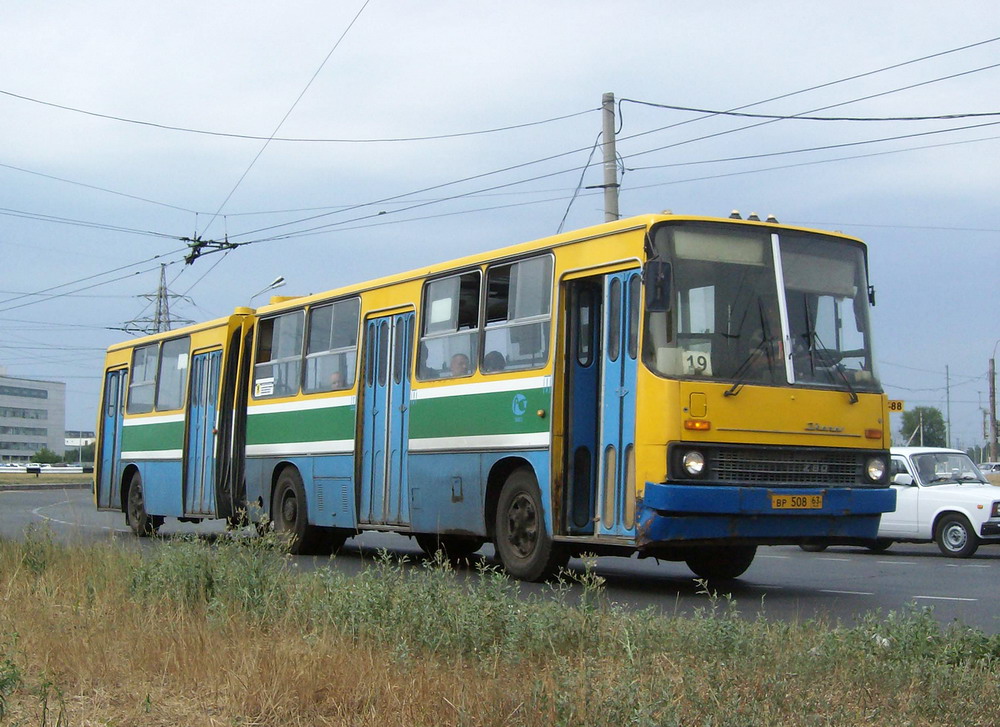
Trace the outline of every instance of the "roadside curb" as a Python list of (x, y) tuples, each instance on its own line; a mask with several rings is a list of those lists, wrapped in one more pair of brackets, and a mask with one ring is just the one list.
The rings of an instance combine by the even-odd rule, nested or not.
[(33, 490), (75, 489), (89, 489), (92, 487), (91, 483), (27, 483), (23, 484), (0, 484), (0, 491)]

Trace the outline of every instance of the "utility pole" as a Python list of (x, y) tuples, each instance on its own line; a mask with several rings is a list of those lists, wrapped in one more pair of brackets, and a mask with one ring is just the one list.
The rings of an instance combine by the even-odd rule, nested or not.
[(996, 462), (998, 457), (998, 443), (997, 420), (996, 397), (996, 380), (995, 357), (991, 357), (989, 364), (989, 420), (990, 428), (989, 451), (989, 461)]
[(603, 135), (603, 165), (604, 169), (603, 180), (605, 213), (605, 222), (617, 221), (620, 217), (618, 193), (619, 187), (617, 173), (617, 159), (615, 139), (615, 102), (614, 93), (603, 93), (602, 101)]
[(946, 425), (946, 447), (952, 447), (951, 432), (950, 401), (950, 377), (949, 366), (946, 364), (946, 414), (947, 418)]

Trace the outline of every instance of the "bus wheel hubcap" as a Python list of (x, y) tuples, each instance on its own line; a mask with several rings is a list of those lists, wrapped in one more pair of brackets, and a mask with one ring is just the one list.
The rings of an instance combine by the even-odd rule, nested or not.
[(534, 551), (538, 535), (537, 513), (534, 504), (528, 495), (520, 493), (512, 501), (508, 511), (508, 539), (516, 554), (523, 558), (529, 557)]

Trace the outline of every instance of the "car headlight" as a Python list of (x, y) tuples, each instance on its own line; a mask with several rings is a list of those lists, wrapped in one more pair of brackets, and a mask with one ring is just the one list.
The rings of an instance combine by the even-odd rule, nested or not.
[(993, 501), (991, 509), (991, 517), (995, 518), (1000, 517), (1000, 501)]
[(880, 457), (873, 457), (866, 462), (866, 473), (868, 478), (873, 482), (877, 482), (881, 481), (885, 474), (886, 470), (886, 463), (884, 459)]
[(686, 473), (691, 476), (699, 476), (704, 472), (705, 464), (705, 459), (703, 454), (695, 449), (684, 454), (682, 461), (682, 465)]

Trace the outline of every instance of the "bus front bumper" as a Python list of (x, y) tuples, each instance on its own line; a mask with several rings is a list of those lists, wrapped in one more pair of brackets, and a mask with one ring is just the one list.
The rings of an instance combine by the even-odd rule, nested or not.
[(830, 544), (860, 542), (876, 538), (881, 514), (895, 510), (896, 492), (890, 488), (799, 488), (684, 485), (646, 483), (645, 493), (638, 503), (636, 545), (640, 550), (672, 545), (699, 542), (720, 544), (731, 541), (760, 544), (794, 544), (806, 541)]

